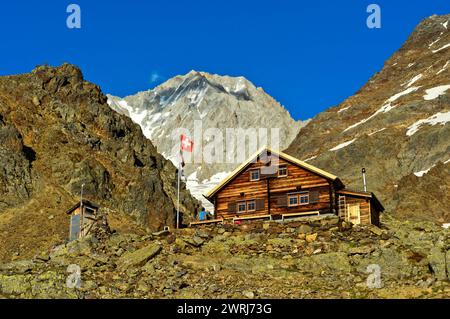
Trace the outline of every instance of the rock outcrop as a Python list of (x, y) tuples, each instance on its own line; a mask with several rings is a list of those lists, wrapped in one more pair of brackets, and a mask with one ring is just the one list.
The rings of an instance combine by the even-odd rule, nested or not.
[(386, 208), (402, 218), (426, 219), (441, 223), (450, 222), (450, 176), (449, 172), (450, 162), (450, 30), (449, 24), (450, 15), (429, 17), (420, 23), (401, 48), (386, 61), (383, 69), (372, 77), (358, 92), (339, 105), (317, 115), (299, 133), (286, 152), (340, 176), (349, 188), (362, 189), (361, 167), (366, 167), (369, 190), (374, 192), (379, 196)]
[[(176, 169), (171, 162), (164, 159), (152, 144), (142, 133), (141, 128), (128, 118), (111, 110), (107, 104), (107, 98), (95, 84), (84, 81), (81, 71), (73, 65), (65, 64), (56, 68), (45, 66), (38, 67), (29, 74), (0, 77), (0, 259), (19, 258), (32, 254), (36, 249), (50, 246), (67, 238), (68, 218), (65, 213), (79, 198), (82, 184), (85, 184), (83, 195), (112, 211), (112, 217), (125, 215), (133, 222), (145, 229), (159, 230), (164, 226), (173, 226), (176, 212)], [(186, 221), (193, 216), (199, 203), (191, 197), (183, 183), (181, 195), (181, 208)]]

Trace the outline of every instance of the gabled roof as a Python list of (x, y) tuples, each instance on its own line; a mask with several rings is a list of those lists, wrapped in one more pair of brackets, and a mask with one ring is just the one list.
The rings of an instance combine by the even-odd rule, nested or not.
[[(96, 204), (87, 200), (83, 199), (82, 201), (83, 205), (89, 207), (89, 208), (98, 209), (99, 207), (100, 206)], [(82, 202), (79, 202), (66, 211), (66, 214), (70, 214), (75, 210), (80, 207), (81, 203)]]
[(385, 210), (384, 207), (375, 195), (374, 193), (370, 192), (362, 191), (358, 191), (344, 188), (336, 192), (339, 194), (349, 195), (352, 196), (369, 198), (378, 208), (379, 210), (383, 212)]
[(325, 171), (305, 162), (291, 156), (280, 151), (275, 151), (268, 147), (263, 147), (255, 153), (233, 171), (221, 182), (203, 196), (208, 199), (215, 195), (216, 193), (226, 185), (235, 177), (248, 167), (249, 165), (253, 163), (256, 158), (264, 152), (269, 152), (277, 155), (281, 158), (293, 164), (303, 168), (327, 179), (332, 181), (336, 181), (342, 185), (342, 183), (337, 176), (334, 175)]

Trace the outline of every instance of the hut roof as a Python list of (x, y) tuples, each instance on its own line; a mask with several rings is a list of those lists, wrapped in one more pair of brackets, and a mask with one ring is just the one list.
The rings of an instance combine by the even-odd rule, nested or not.
[[(98, 209), (100, 207), (99, 205), (88, 200), (83, 199), (82, 201), (83, 205), (94, 209)], [(70, 214), (75, 210), (80, 207), (81, 203), (82, 202), (79, 202), (66, 211), (66, 214)]]

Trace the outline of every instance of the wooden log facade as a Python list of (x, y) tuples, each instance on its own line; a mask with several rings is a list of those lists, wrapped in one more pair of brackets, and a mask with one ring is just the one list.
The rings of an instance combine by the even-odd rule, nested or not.
[(285, 214), (290, 216), (311, 214), (335, 214), (354, 223), (379, 225), (379, 213), (384, 210), (381, 204), (372, 193), (347, 191), (339, 178), (333, 175), (281, 152), (275, 152), (265, 147), (242, 164), (223, 181), (204, 196), (214, 204), (216, 218), (230, 219), (258, 215), (262, 217), (269, 215), (274, 219), (282, 218)]

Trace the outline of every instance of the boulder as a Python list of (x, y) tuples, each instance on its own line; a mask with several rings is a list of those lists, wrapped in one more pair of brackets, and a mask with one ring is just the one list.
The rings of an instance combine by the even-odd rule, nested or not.
[(167, 230), (163, 230), (161, 231), (152, 233), (153, 236), (158, 237), (164, 237), (169, 235), (170, 233), (171, 232)]
[(148, 261), (154, 257), (160, 252), (162, 248), (159, 244), (155, 243), (155, 244), (150, 245), (132, 252), (127, 253), (122, 256), (117, 262), (118, 267), (122, 269), (129, 267), (141, 267), (145, 265)]
[(8, 276), (0, 275), (0, 294), (15, 295), (19, 295), (25, 293), (31, 289), (31, 282), (30, 284), (31, 279), (30, 275), (25, 276), (21, 275), (16, 275)]
[(196, 236), (191, 237), (183, 238), (184, 241), (189, 244), (195, 247), (200, 247), (205, 241), (201, 237), (194, 235)]
[(306, 235), (306, 240), (308, 243), (312, 243), (312, 242), (316, 241), (318, 235), (319, 234), (316, 233), (312, 234)]
[(12, 272), (16, 274), (23, 274), (33, 269), (34, 265), (34, 262), (30, 260), (19, 260), (21, 261), (16, 261), (5, 264), (0, 264), (0, 272), (9, 271), (7, 272)]
[(368, 246), (360, 246), (356, 247), (353, 247), (349, 249), (348, 254), (351, 255), (364, 255), (372, 253), (375, 249), (374, 247)]
[(244, 291), (243, 294), (246, 298), (251, 299), (253, 299), (255, 296), (254, 292), (250, 291)]
[(312, 231), (312, 227), (309, 226), (304, 224), (297, 228), (299, 229), (297, 230), (299, 234), (306, 234), (311, 232)]
[(444, 252), (442, 248), (438, 247), (433, 247), (430, 251), (427, 257), (428, 261), (429, 261), (429, 265), (437, 279), (441, 280), (445, 280), (448, 279), (447, 275), (446, 268), (449, 265), (446, 265), (446, 257)]
[(370, 228), (369, 226), (369, 230), (373, 233), (379, 236), (381, 236), (384, 232), (384, 231), (376, 226), (371, 226)]

